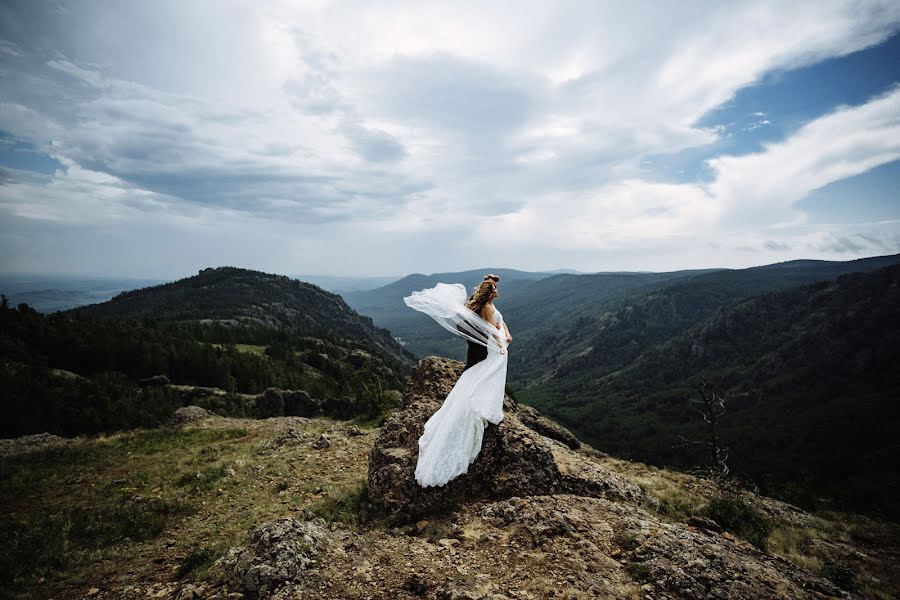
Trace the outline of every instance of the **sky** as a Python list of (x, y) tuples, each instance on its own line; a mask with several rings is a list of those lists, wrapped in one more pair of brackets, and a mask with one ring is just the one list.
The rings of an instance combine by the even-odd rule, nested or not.
[(0, 12), (0, 272), (180, 278), (206, 267), (230, 265), (277, 273), (364, 276), (443, 272), (488, 267), (593, 271), (744, 267), (800, 258), (842, 260), (900, 252), (900, 1), (725, 2), (394, 2), (97, 0), (92, 2), (5, 0)]

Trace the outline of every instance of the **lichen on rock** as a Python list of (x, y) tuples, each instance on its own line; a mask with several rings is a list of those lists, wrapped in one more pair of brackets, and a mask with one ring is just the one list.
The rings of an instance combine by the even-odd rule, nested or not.
[(317, 566), (316, 557), (328, 548), (331, 542), (330, 532), (323, 519), (314, 517), (307, 513), (303, 519), (284, 518), (258, 525), (253, 530), (249, 544), (244, 547), (233, 548), (217, 562), (228, 583), (245, 592), (263, 595), (273, 592), (284, 585), (302, 582), (306, 573)]

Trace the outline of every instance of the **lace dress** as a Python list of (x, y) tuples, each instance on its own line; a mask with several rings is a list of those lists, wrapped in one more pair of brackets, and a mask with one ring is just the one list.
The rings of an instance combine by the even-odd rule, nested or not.
[[(464, 371), (440, 407), (425, 424), (423, 433), (418, 441), (419, 451), (415, 473), (416, 481), (423, 486), (440, 486), (466, 472), (481, 450), (484, 429), (487, 423), (499, 424), (503, 418), (503, 401), (506, 382), (508, 349), (501, 353), (499, 349), (488, 346), (488, 357)], [(506, 349), (506, 335), (500, 311), (494, 306), (495, 321), (501, 325), (496, 334)]]

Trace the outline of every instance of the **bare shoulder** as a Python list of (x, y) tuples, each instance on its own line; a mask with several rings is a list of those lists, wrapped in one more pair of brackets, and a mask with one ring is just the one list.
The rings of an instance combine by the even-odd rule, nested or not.
[(482, 317), (489, 321), (493, 322), (494, 312), (494, 308), (492, 304), (488, 303), (483, 305), (481, 309), (481, 313)]

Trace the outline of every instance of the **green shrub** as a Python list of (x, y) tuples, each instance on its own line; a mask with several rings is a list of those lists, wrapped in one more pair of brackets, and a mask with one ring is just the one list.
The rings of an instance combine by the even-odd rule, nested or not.
[(748, 504), (738, 495), (727, 494), (710, 501), (704, 512), (705, 516), (713, 520), (726, 530), (746, 540), (761, 549), (765, 551), (767, 539), (772, 529), (772, 524), (764, 515)]
[(830, 557), (824, 560), (821, 574), (843, 590), (852, 591), (856, 589), (857, 585), (856, 579), (859, 571), (858, 564), (843, 557)]

